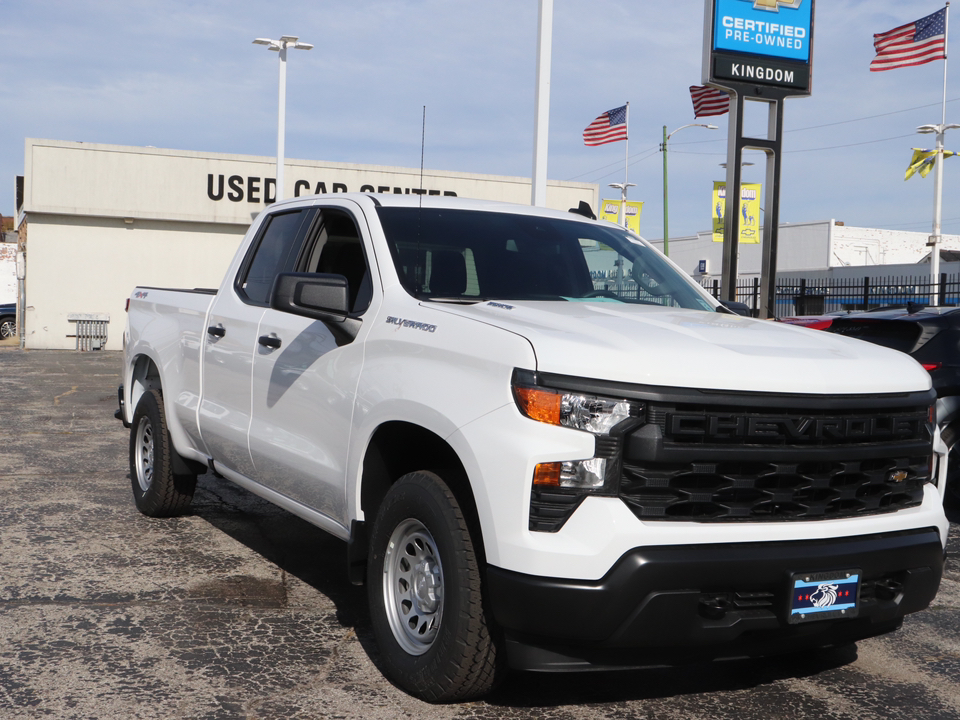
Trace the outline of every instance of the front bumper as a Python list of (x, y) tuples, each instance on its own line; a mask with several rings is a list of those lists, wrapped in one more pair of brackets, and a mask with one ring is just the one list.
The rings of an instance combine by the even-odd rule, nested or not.
[[(847, 643), (897, 629), (904, 615), (926, 608), (935, 597), (942, 577), (945, 553), (936, 527), (917, 530), (849, 538), (808, 541), (645, 547), (627, 552), (604, 577), (595, 582), (546, 578), (488, 567), (487, 586), (493, 615), (506, 634), (509, 664), (526, 670), (563, 671), (601, 667), (637, 667), (674, 664), (704, 659), (754, 656)], [(860, 609), (857, 618), (826, 619), (797, 625), (788, 623), (791, 575), (844, 569), (861, 570)]]

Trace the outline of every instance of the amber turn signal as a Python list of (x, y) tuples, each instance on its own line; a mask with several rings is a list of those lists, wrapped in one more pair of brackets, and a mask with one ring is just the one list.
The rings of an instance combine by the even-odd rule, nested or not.
[(562, 398), (561, 394), (540, 389), (535, 387), (521, 386), (515, 386), (514, 391), (518, 406), (525, 415), (537, 421), (554, 425), (560, 425)]
[(562, 463), (557, 462), (551, 463), (542, 463), (537, 465), (534, 472), (533, 482), (534, 486), (546, 486), (559, 487), (562, 467)]

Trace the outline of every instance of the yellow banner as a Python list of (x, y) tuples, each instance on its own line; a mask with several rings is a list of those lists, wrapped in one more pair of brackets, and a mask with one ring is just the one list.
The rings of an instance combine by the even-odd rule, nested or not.
[[(936, 160), (937, 150), (930, 150), (913, 148), (913, 154), (909, 165), (905, 175), (905, 180), (911, 179), (909, 178), (918, 172), (921, 177), (926, 177), (934, 166)], [(944, 150), (943, 154), (945, 158), (955, 155), (955, 152)]]
[[(740, 215), (740, 243), (757, 244), (761, 242), (760, 199), (762, 192), (762, 185), (758, 183), (741, 183)], [(726, 186), (725, 182), (717, 181), (714, 185), (712, 200), (713, 236), (713, 242), (722, 242), (724, 235), (724, 221)]]
[[(638, 235), (640, 234), (640, 219), (642, 211), (643, 202), (635, 201), (626, 201), (626, 220), (627, 228)], [(600, 210), (598, 214), (599, 219), (608, 221), (613, 223), (619, 225), (620, 200), (601, 200), (600, 205)]]

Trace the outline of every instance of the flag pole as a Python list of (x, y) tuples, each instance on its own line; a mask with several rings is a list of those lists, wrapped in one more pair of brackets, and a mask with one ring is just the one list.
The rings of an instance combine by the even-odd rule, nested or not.
[(622, 188), (619, 220), (622, 227), (627, 227), (626, 204), (627, 198), (629, 158), (629, 101), (627, 101), (625, 115), (626, 134), (625, 143), (625, 172), (624, 183)]
[(942, 124), (946, 124), (947, 83), (948, 42), (949, 38), (949, 14), (950, 2), (947, 0), (945, 4), (945, 25), (944, 48), (944, 71), (943, 92), (942, 115)]
[(946, 128), (946, 108), (949, 25), (949, 12), (950, 2), (947, 0), (945, 8), (944, 49), (944, 72), (942, 114), (941, 123), (937, 129), (937, 140), (935, 161), (934, 206), (933, 232), (928, 243), (931, 248), (931, 306), (938, 306), (941, 293), (940, 282), (940, 268), (939, 243), (941, 238), (942, 220), (942, 186), (944, 157), (944, 136)]

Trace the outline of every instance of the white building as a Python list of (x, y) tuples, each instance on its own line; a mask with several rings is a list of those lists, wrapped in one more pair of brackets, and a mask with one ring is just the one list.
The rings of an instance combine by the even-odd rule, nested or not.
[[(275, 198), (275, 158), (26, 139), (22, 199), (18, 197), (17, 221), (24, 253), (23, 306), (20, 310), (23, 345), (28, 348), (77, 348), (77, 319), (106, 321), (107, 349), (121, 348), (125, 302), (134, 286), (185, 287), (217, 287), (251, 221)], [(326, 191), (447, 195), (530, 204), (531, 179), (428, 170), (407, 168), (286, 160), (284, 198)], [(550, 181), (547, 190), (547, 206), (565, 211), (584, 201), (597, 208), (598, 185)]]
[[(894, 270), (875, 266), (914, 265), (925, 260), (929, 254), (928, 241), (929, 233), (852, 227), (835, 220), (807, 223), (785, 224), (779, 227), (777, 269), (780, 276), (807, 271), (823, 271), (834, 268), (857, 267), (874, 275), (904, 273), (902, 267)], [(672, 260), (697, 279), (719, 278), (722, 271), (722, 243), (714, 242), (710, 230), (694, 236), (669, 238), (669, 255)], [(762, 244), (739, 244), (738, 274), (742, 278), (760, 277)], [(960, 250), (960, 235), (943, 235), (940, 244), (941, 250)], [(929, 271), (925, 265), (915, 273), (921, 275)], [(662, 250), (662, 239), (651, 242)]]

